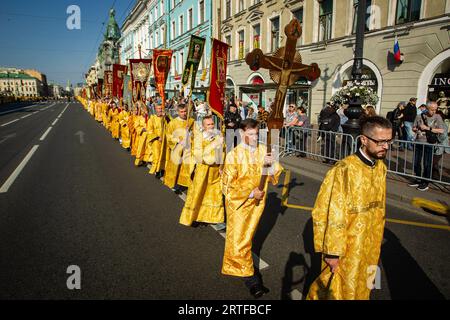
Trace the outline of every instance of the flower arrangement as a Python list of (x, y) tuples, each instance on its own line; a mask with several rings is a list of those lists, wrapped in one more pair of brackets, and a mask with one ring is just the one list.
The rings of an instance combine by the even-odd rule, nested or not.
[(349, 104), (350, 101), (354, 100), (359, 99), (362, 105), (376, 105), (379, 99), (376, 93), (373, 89), (367, 86), (347, 84), (347, 85), (338, 90), (331, 98), (331, 102), (338, 105), (343, 104)]

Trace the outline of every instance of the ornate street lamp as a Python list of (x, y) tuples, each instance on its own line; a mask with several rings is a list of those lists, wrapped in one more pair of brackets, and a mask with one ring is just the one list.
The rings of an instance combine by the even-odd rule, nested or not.
[[(363, 62), (363, 54), (366, 11), (366, 0), (359, 0), (358, 3), (355, 50), (354, 55), (354, 60), (352, 70), (352, 82), (355, 87), (361, 85)], [(360, 133), (359, 119), (363, 112), (363, 108), (361, 106), (361, 98), (353, 96), (349, 102), (349, 107), (343, 113), (348, 117), (348, 121), (342, 125), (344, 133), (351, 134), (355, 139)]]

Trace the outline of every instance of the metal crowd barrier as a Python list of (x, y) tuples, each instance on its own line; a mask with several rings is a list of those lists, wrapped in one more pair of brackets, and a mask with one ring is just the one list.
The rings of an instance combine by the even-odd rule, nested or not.
[[(388, 172), (414, 179), (424, 180), (445, 185), (450, 185), (450, 146), (431, 144), (420, 142), (413, 142), (402, 140), (395, 140), (388, 151), (385, 161), (387, 166)], [(282, 131), (280, 141), (280, 157), (293, 156), (307, 157), (316, 160), (338, 161), (355, 152), (359, 145), (359, 136), (355, 138), (348, 134), (298, 127), (285, 127)]]
[(308, 156), (314, 159), (319, 160), (338, 161), (355, 152), (356, 149), (353, 137), (348, 134), (301, 127), (284, 127), (281, 135), (284, 146), (280, 155), (281, 157), (290, 155), (294, 155), (302, 157)]

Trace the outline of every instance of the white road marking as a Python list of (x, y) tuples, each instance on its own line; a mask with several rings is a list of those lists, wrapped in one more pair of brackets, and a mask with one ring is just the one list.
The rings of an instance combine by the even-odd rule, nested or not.
[(11, 121), (3, 124), (0, 126), (2, 127), (10, 124), (20, 120), (19, 118), (16, 119)]
[[(252, 252), (253, 259), (255, 267), (259, 269), (259, 270), (263, 270), (270, 266), (269, 265), (269, 264)], [(226, 237), (226, 232), (222, 230), (216, 230), (215, 226), (212, 224), (209, 225), (215, 230), (225, 239)], [(181, 195), (177, 195), (185, 202), (186, 200), (186, 196), (183, 192)], [(162, 180), (164, 179), (160, 178), (161, 181), (164, 181)]]
[(60, 118), (56, 118), (52, 123), (52, 126), (56, 124), (59, 119)]
[(33, 155), (39, 146), (40, 145), (34, 145), (22, 161), (9, 177), (5, 182), (0, 188), (0, 193), (6, 193), (10, 187), (14, 182)]
[[(5, 126), (20, 120), (28, 117), (39, 112), (39, 111), (43, 111), (51, 107), (51, 106), (55, 105), (55, 103), (43, 109), (35, 111), (30, 114), (26, 115), (11, 121), (1, 125), (1, 127)], [(24, 109), (28, 109), (37, 105), (33, 105), (28, 107), (22, 108)], [(4, 113), (9, 113), (14, 112), (12, 111), (10, 112), (6, 112)], [(16, 110), (18, 109), (14, 110), (14, 111), (18, 111)]]
[(52, 126), (50, 126), (41, 137), (40, 140), (41, 141), (43, 141), (46, 137), (52, 128)]
[(23, 107), (12, 110), (7, 111), (3, 112), (0, 113), (0, 115), (7, 114), (11, 113), (16, 112), (19, 110), (24, 109), (28, 109), (37, 105), (30, 105), (32, 106)]

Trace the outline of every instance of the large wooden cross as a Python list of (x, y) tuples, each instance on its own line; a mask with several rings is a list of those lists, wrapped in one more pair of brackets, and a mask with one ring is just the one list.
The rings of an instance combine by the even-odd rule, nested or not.
[[(276, 93), (275, 100), (271, 107), (272, 111), (267, 122), (268, 133), (267, 140), (267, 152), (271, 154), (271, 129), (280, 129), (283, 125), (283, 110), (287, 89), (302, 77), (310, 81), (316, 80), (320, 75), (320, 70), (317, 64), (306, 65), (302, 64), (301, 56), (296, 50), (297, 39), (300, 38), (302, 31), (299, 21), (294, 17), (284, 29), (287, 39), (285, 47), (280, 47), (272, 56), (266, 55), (259, 49), (255, 49), (247, 55), (245, 59), (251, 70), (255, 71), (261, 68), (269, 69), (270, 77), (278, 86)], [(268, 174), (266, 170), (263, 170), (263, 174), (260, 181), (258, 189), (262, 191), (264, 190)]]
[(297, 39), (301, 37), (302, 31), (299, 21), (294, 17), (284, 29), (287, 39), (285, 47), (281, 47), (272, 55), (264, 55), (261, 49), (255, 49), (247, 55), (245, 61), (249, 65), (251, 70), (255, 71), (261, 68), (269, 69), (270, 77), (278, 86), (274, 102), (272, 106), (272, 112), (269, 117), (268, 126), (269, 129), (278, 129), (282, 127), (283, 121), (283, 107), (288, 87), (292, 85), (302, 77), (310, 81), (316, 80), (320, 75), (320, 70), (317, 64), (306, 65), (302, 64), (301, 57), (296, 50)]

